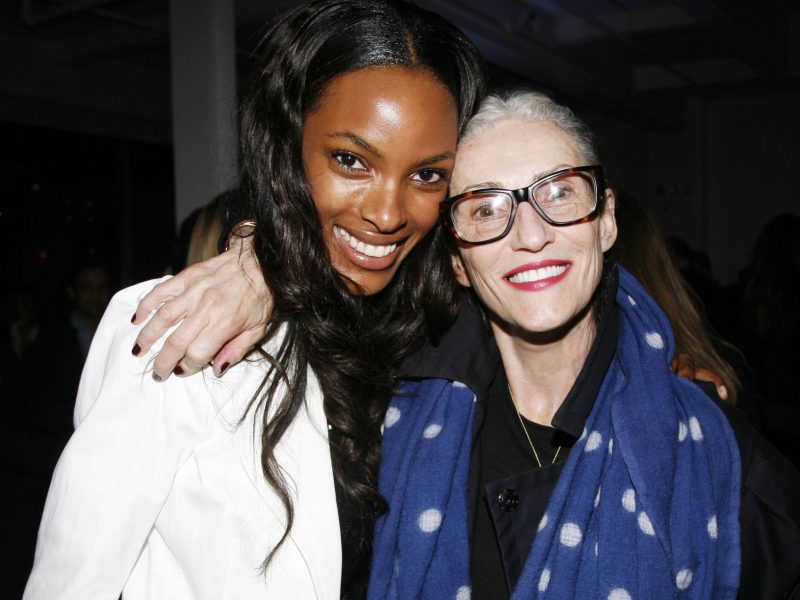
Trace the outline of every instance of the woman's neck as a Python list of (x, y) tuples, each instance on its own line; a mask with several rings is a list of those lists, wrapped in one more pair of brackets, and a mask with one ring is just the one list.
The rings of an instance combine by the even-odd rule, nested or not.
[(561, 330), (542, 334), (528, 334), (522, 335), (518, 332), (511, 332), (493, 321), (492, 327), (515, 404), (520, 414), (529, 420), (550, 427), (554, 415), (560, 407), (573, 385), (585, 362), (596, 334), (593, 311), (587, 310), (584, 314)]

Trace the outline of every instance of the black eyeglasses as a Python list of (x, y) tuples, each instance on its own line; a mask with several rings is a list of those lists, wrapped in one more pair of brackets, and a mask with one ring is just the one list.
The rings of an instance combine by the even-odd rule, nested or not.
[(602, 166), (594, 165), (569, 168), (557, 171), (539, 179), (528, 186), (516, 190), (496, 189), (482, 189), (470, 191), (450, 198), (441, 203), (441, 214), (454, 236), (463, 242), (471, 244), (483, 244), (493, 242), (507, 235), (513, 224), (518, 204), (523, 201), (530, 202), (535, 211), (548, 223), (555, 226), (566, 226), (586, 222), (593, 219), (602, 209), (605, 198), (605, 180)]

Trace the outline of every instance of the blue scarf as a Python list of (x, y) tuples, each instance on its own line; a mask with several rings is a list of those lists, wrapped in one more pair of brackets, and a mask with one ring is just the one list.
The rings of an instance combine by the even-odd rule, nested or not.
[[(583, 436), (575, 443), (560, 476), (515, 589), (512, 599), (543, 598), (565, 599), (596, 598), (615, 600), (678, 598), (719, 599), (736, 598), (740, 569), (739, 523), (740, 465), (737, 443), (724, 415), (703, 392), (668, 368), (674, 347), (671, 330), (661, 310), (632, 276), (621, 268), (616, 301), (620, 311), (620, 331), (617, 351), (586, 423)], [(475, 396), (464, 384), (439, 378), (405, 383), (388, 408), (385, 423), (379, 489), (390, 505), (389, 513), (377, 522), (370, 591), (370, 599), (470, 599), (467, 487)]]

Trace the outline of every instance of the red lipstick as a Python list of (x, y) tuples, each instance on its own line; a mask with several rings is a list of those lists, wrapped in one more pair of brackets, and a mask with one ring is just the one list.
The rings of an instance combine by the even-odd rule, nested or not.
[(513, 287), (522, 291), (538, 291), (543, 290), (561, 281), (566, 276), (572, 265), (572, 261), (560, 260), (555, 259), (535, 262), (522, 265), (505, 274), (503, 278)]

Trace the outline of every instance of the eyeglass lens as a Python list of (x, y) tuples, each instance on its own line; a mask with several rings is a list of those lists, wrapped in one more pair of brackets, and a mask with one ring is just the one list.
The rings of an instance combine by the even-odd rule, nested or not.
[[(565, 174), (539, 182), (530, 191), (531, 198), (548, 218), (557, 224), (567, 224), (581, 219), (589, 215), (596, 207), (596, 192), (594, 180), (590, 174), (577, 172)], [(453, 222), (461, 237), (466, 241), (479, 242), (501, 235), (506, 230), (513, 213), (514, 200), (511, 192), (494, 191), (467, 196), (452, 206), (451, 211)]]

